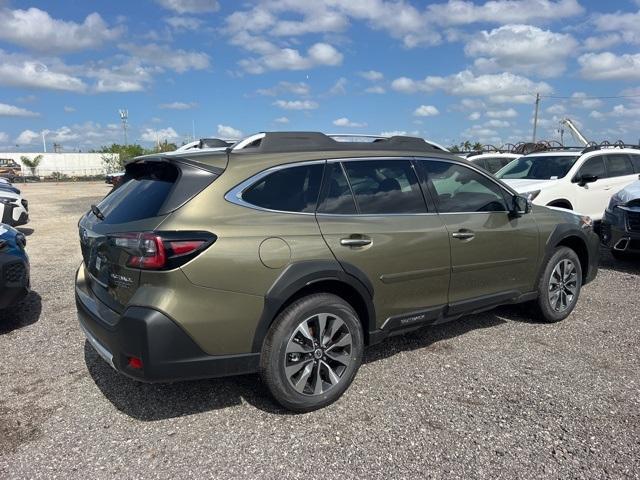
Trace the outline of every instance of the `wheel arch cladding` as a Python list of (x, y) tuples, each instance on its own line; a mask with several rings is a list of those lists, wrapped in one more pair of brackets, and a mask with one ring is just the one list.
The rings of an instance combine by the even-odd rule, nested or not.
[(348, 274), (337, 261), (324, 260), (322, 261), (304, 261), (291, 264), (285, 268), (266, 294), (263, 312), (258, 322), (253, 341), (252, 352), (260, 352), (267, 333), (271, 325), (278, 315), (293, 302), (307, 295), (315, 293), (330, 293), (340, 297), (350, 304), (356, 312), (363, 327), (365, 343), (369, 342), (369, 333), (375, 329), (375, 309), (373, 303), (373, 287), (365, 274), (350, 264)]
[(555, 248), (564, 246), (572, 249), (577, 255), (580, 261), (582, 272), (583, 282), (588, 274), (589, 266), (589, 251), (583, 232), (573, 225), (561, 224), (554, 229), (547, 242), (547, 258)]

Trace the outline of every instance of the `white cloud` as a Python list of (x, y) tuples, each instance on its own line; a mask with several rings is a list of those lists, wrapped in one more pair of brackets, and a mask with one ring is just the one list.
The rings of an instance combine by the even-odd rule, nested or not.
[(510, 124), (508, 121), (495, 119), (491, 119), (484, 123), (485, 127), (490, 128), (506, 128), (510, 126)]
[(28, 117), (35, 117), (40, 115), (39, 113), (35, 112), (22, 108), (16, 106), (3, 103), (0, 103), (0, 116)]
[(69, 113), (71, 113), (76, 111), (76, 108), (71, 106), (64, 106), (63, 108), (64, 112)]
[(487, 117), (500, 119), (501, 118), (514, 118), (518, 115), (516, 110), (512, 108), (507, 108), (509, 109), (499, 110), (490, 110), (486, 112)]
[(11, 86), (23, 88), (38, 88), (78, 92), (84, 92), (88, 87), (82, 79), (67, 72), (70, 68), (57, 61), (53, 61), (48, 65), (21, 55), (11, 54), (7, 54), (0, 49), (0, 85)]
[(474, 141), (478, 141), (482, 143), (501, 143), (501, 138), (496, 130), (483, 125), (474, 125), (469, 128), (465, 130), (461, 134), (463, 138), (471, 139)]
[(296, 82), (280, 81), (278, 84), (270, 88), (259, 89), (255, 92), (259, 95), (268, 96), (274, 96), (279, 95), (285, 93), (301, 96), (306, 96), (310, 94), (310, 87), (307, 83), (303, 82)]
[(451, 95), (462, 96), (483, 96), (494, 103), (528, 103), (532, 101), (531, 95), (537, 92), (544, 94), (553, 92), (551, 86), (544, 82), (534, 82), (525, 77), (506, 72), (499, 74), (492, 74), (476, 75), (468, 69), (446, 77), (434, 76), (428, 76), (421, 80), (415, 80), (405, 77), (401, 77), (392, 81), (392, 89), (403, 93), (432, 92), (436, 90), (441, 90)]
[(169, 103), (164, 103), (159, 105), (159, 108), (163, 109), (178, 110), (185, 110), (192, 109), (197, 107), (197, 103), (193, 102), (182, 102), (177, 101)]
[(571, 35), (556, 33), (528, 25), (507, 25), (488, 31), (479, 32), (465, 47), (465, 54), (474, 57), (478, 57), (475, 62), (476, 67), (484, 71), (492, 71), (513, 70), (525, 73), (533, 73), (539, 76), (553, 77), (561, 74), (565, 69), (565, 61), (575, 50), (578, 44)]
[(390, 131), (384, 131), (380, 132), (380, 136), (384, 137), (401, 136), (405, 136), (409, 133), (408, 132), (403, 130), (394, 130)]
[(367, 126), (367, 123), (354, 122), (350, 120), (346, 117), (342, 117), (332, 121), (335, 126), (343, 127), (362, 128)]
[(619, 56), (610, 52), (605, 52), (601, 53), (588, 53), (583, 55), (578, 58), (578, 62), (581, 67), (581, 73), (583, 77), (592, 80), (640, 80), (640, 54), (623, 54)]
[(32, 145), (38, 143), (41, 139), (41, 134), (28, 129), (21, 132), (15, 140), (16, 145)]
[(467, 119), (473, 121), (474, 121), (478, 120), (481, 116), (480, 112), (472, 112), (472, 113), (468, 115)]
[(309, 100), (296, 100), (288, 101), (282, 100), (278, 100), (273, 103), (274, 106), (287, 110), (312, 110), (318, 108), (317, 102)]
[(227, 125), (217, 124), (217, 133), (220, 137), (228, 139), (239, 139), (243, 137), (243, 133), (239, 130)]
[(9, 135), (5, 132), (0, 132), (0, 143), (8, 143), (9, 141)]
[(119, 46), (128, 52), (137, 59), (147, 64), (167, 68), (175, 71), (179, 73), (183, 73), (190, 70), (202, 70), (210, 67), (210, 56), (203, 52), (186, 51), (181, 49), (173, 49), (167, 45), (161, 45), (153, 43), (145, 45), (138, 45), (129, 43)]
[(199, 18), (184, 16), (185, 17), (177, 16), (173, 16), (163, 19), (167, 24), (175, 30), (180, 31), (197, 30), (202, 28), (204, 22)]
[(618, 36), (623, 42), (634, 44), (640, 44), (640, 11), (633, 13), (626, 13), (618, 11), (614, 13), (599, 14), (594, 17), (593, 22), (598, 32), (613, 32), (613, 35)]
[(413, 113), (414, 116), (425, 117), (438, 115), (440, 113), (436, 107), (431, 105), (420, 105)]
[(371, 81), (373, 82), (382, 80), (384, 77), (383, 73), (378, 71), (372, 70), (367, 70), (369, 71), (365, 71), (359, 72), (359, 75), (367, 80)]
[(83, 23), (54, 19), (45, 11), (35, 8), (30, 8), (26, 10), (13, 10), (3, 7), (0, 11), (0, 39), (40, 52), (69, 52), (95, 48), (120, 36), (122, 29), (118, 27), (110, 29), (98, 13), (92, 13), (86, 17)]
[(153, 78), (151, 70), (132, 60), (128, 62), (117, 66), (107, 65), (97, 65), (85, 69), (85, 75), (96, 80), (93, 90), (98, 93), (113, 92), (117, 92), (121, 93), (143, 91), (146, 85), (151, 82)]
[(334, 84), (330, 89), (328, 93), (330, 94), (328, 95), (344, 95), (348, 92), (346, 90), (346, 86), (348, 82), (346, 78), (342, 77), (341, 76)]
[(616, 33), (603, 35), (587, 37), (582, 43), (583, 48), (588, 51), (604, 50), (616, 45), (622, 41), (622, 37)]
[(367, 93), (374, 94), (382, 94), (386, 93), (386, 89), (381, 86), (372, 86), (365, 89), (366, 94)]
[(595, 98), (589, 98), (586, 93), (582, 92), (574, 92), (571, 97), (571, 105), (587, 109), (597, 108), (601, 107), (603, 103), (602, 100)]
[(566, 112), (566, 108), (561, 104), (555, 104), (546, 109), (545, 111), (550, 114), (555, 115), (562, 115)]
[(155, 0), (164, 8), (175, 11), (180, 14), (189, 13), (202, 13), (215, 12), (220, 8), (217, 0)]
[(274, 122), (281, 124), (287, 124), (289, 123), (289, 119), (287, 117), (283, 116), (281, 117), (277, 117), (279, 118), (274, 119)]
[(155, 129), (147, 128), (143, 130), (140, 136), (140, 140), (145, 142), (156, 143), (161, 143), (165, 141), (171, 142), (177, 140), (179, 137), (178, 133), (171, 127), (166, 127), (168, 128), (153, 130)]
[(581, 14), (584, 10), (576, 0), (496, 0), (486, 1), (483, 5), (478, 5), (471, 1), (459, 0), (449, 0), (449, 2), (430, 5), (427, 10), (432, 19), (443, 25), (462, 25), (480, 22), (499, 24), (550, 21), (556, 21), (560, 19)]

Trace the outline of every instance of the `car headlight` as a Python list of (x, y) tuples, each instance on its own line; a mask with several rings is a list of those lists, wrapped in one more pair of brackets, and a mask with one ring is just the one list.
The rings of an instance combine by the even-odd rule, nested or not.
[(615, 208), (620, 206), (624, 206), (625, 204), (617, 195), (613, 195), (611, 198), (608, 206), (607, 209), (612, 212)]
[(5, 197), (0, 197), (0, 203), (6, 204), (10, 204), (14, 202), (14, 200), (13, 198)]
[(541, 190), (536, 190), (534, 191), (530, 191), (522, 193), (521, 195), (527, 198), (530, 202), (532, 201), (540, 194)]

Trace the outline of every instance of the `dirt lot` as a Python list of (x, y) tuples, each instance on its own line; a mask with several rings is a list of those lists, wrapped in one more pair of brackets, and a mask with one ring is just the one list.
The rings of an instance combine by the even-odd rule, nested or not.
[(86, 343), (76, 321), (73, 287), (74, 272), (81, 260), (75, 227), (79, 216), (108, 190), (105, 184), (24, 185), (24, 195), (29, 199), (32, 220), (26, 231), (32, 264), (33, 292), (18, 310), (0, 313), (0, 478), (240, 478), (522, 478), (640, 478), (640, 263), (618, 263), (604, 252), (598, 279), (585, 288), (575, 314), (560, 324), (542, 325), (529, 322), (523, 307), (509, 307), (390, 340), (369, 350), (357, 379), (341, 401), (326, 409), (306, 415), (290, 415), (273, 404), (257, 376), (159, 385), (140, 384), (115, 374)]

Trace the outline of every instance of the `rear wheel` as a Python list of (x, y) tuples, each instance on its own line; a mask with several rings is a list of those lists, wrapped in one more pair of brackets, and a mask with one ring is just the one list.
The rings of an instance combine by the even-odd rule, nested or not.
[(263, 380), (278, 403), (288, 409), (299, 412), (307, 412), (329, 405), (338, 399), (350, 385), (361, 363), (364, 344), (361, 324), (353, 308), (341, 298), (330, 294), (314, 294), (294, 302), (277, 317), (267, 335), (262, 351), (260, 369)]
[(556, 322), (564, 319), (569, 316), (577, 304), (582, 284), (582, 273), (580, 261), (576, 253), (568, 247), (559, 247), (550, 257), (538, 283), (538, 296), (536, 303), (539, 319), (545, 322)]

